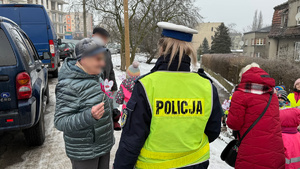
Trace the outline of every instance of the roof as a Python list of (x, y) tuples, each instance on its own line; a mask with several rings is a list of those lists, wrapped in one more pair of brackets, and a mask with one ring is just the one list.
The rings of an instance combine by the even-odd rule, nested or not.
[(290, 27), (278, 28), (274, 28), (271, 33), (270, 31), (269, 37), (278, 38), (283, 37), (281, 38), (286, 38), (290, 37), (291, 38), (296, 37), (300, 37), (300, 27), (298, 26), (293, 26), (295, 27)]
[(274, 10), (279, 9), (285, 8), (288, 4), (288, 0), (287, 2), (281, 4), (274, 7)]
[(267, 26), (269, 27), (265, 27), (255, 31), (252, 31), (244, 33), (244, 34), (257, 33), (269, 33), (271, 29), (271, 26)]

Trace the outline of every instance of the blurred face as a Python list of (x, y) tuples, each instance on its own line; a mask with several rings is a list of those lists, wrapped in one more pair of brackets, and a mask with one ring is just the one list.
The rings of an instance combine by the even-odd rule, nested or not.
[(81, 59), (80, 63), (87, 72), (92, 75), (98, 75), (102, 72), (101, 71), (105, 66), (105, 58), (104, 53), (101, 53), (94, 56), (85, 57)]
[(277, 99), (281, 102), (282, 102), (286, 101), (282, 98), (279, 98)]
[(295, 87), (296, 87), (297, 90), (300, 90), (300, 83), (297, 83)]
[(102, 39), (106, 46), (107, 43), (108, 45), (109, 39), (109, 38), (98, 33), (96, 33), (91, 36), (94, 37)]

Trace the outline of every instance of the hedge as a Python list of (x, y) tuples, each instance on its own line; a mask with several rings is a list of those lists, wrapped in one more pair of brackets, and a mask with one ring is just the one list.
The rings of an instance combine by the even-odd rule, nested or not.
[(293, 63), (289, 61), (281, 60), (268, 60), (260, 58), (246, 57), (242, 56), (238, 56), (231, 54), (207, 54), (202, 56), (202, 66), (204, 69), (207, 68), (220, 75), (229, 81), (235, 84), (238, 84), (239, 77), (239, 73), (243, 67), (253, 62), (259, 63), (260, 67), (270, 74), (271, 77), (275, 79), (277, 85), (285, 85), (288, 92), (292, 91), (295, 80), (300, 77), (300, 67), (299, 63)]

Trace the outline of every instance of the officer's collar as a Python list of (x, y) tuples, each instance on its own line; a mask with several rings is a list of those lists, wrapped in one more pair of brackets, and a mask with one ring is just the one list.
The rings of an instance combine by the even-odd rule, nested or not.
[(168, 55), (165, 57), (163, 56), (159, 57), (155, 65), (151, 71), (152, 72), (154, 72), (160, 70), (177, 71), (185, 71), (190, 72), (191, 60), (189, 56), (188, 55), (184, 55), (182, 59), (181, 64), (178, 70), (179, 57), (177, 54), (175, 58), (174, 58), (170, 66), (169, 67), (170, 55)]

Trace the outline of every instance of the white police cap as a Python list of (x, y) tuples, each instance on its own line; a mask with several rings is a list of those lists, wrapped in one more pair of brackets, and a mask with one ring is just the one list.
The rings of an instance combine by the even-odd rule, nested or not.
[(167, 22), (158, 22), (157, 26), (163, 29), (162, 34), (162, 36), (168, 37), (176, 39), (183, 41), (191, 42), (193, 37), (193, 34), (198, 34), (198, 31), (182, 25), (179, 25)]

